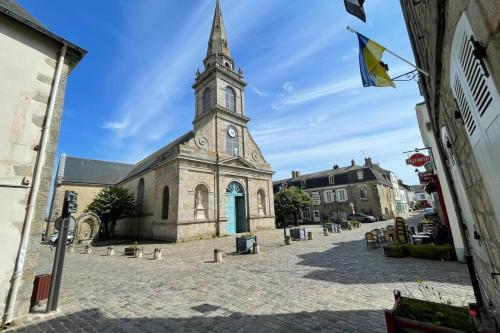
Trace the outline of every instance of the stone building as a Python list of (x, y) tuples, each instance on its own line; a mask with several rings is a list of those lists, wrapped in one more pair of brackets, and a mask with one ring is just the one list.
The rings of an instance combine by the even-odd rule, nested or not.
[(275, 194), (282, 188), (288, 186), (295, 186), (300, 188), (311, 196), (313, 203), (312, 207), (302, 212), (302, 222), (322, 222), (328, 219), (334, 221), (345, 219), (352, 213), (351, 203), (353, 204), (355, 211), (381, 218), (392, 218), (395, 214), (395, 198), (391, 181), (392, 172), (382, 168), (377, 164), (372, 163), (371, 158), (366, 158), (364, 165), (358, 167), (353, 159), (351, 165), (346, 167), (339, 167), (335, 165), (332, 169), (314, 173), (302, 175), (297, 171), (293, 171), (291, 178), (276, 181), (272, 184)]
[(82, 216), (88, 206), (101, 189), (115, 184), (130, 172), (134, 165), (121, 163), (73, 157), (67, 156), (63, 154), (60, 159), (57, 172), (54, 183), (54, 187), (49, 216), (46, 228), (46, 235), (51, 235), (54, 230), (54, 223), (61, 217), (63, 202), (65, 191), (75, 191), (78, 195), (78, 211), (72, 215), (78, 220)]
[[(63, 168), (65, 174), (71, 174), (86, 178), (85, 184), (63, 177), (60, 190), (55, 194), (61, 196), (64, 188), (77, 189), (78, 194), (85, 190), (85, 200), (90, 199), (102, 186), (119, 185), (130, 190), (136, 197), (138, 212), (137, 216), (120, 220), (115, 226), (114, 235), (123, 237), (172, 241), (180, 241), (226, 235), (263, 229), (274, 228), (274, 211), (272, 185), (272, 170), (249, 132), (247, 125), (249, 121), (245, 106), (245, 84), (242, 69), (236, 70), (230, 51), (220, 5), (217, 0), (203, 72), (197, 71), (193, 87), (195, 91), (195, 106), (193, 129), (131, 167), (129, 171), (117, 178), (101, 175), (109, 166), (101, 165), (105, 169), (95, 170), (67, 161)], [(53, 221), (57, 216), (59, 198), (54, 198)], [(121, 171), (128, 169), (129, 165), (122, 165)], [(79, 206), (85, 206), (80, 195)], [(93, 166), (98, 161), (91, 161)]]
[(466, 237), (466, 256), (471, 263), (469, 268), (477, 300), (485, 311), (481, 317), (485, 324), (488, 318), (500, 321), (500, 174), (500, 103), (498, 88), (500, 80), (500, 7), (497, 0), (410, 1), (400, 0), (417, 64), (428, 72), (429, 76), (420, 75), (420, 88), (425, 99), (429, 120), (429, 126), (437, 142), (437, 149), (446, 162), (445, 172), (453, 191), (460, 224)]
[(24, 319), (29, 310), (34, 274), (37, 265), (41, 235), (44, 224), (45, 213), (60, 125), (67, 79), (69, 74), (85, 54), (84, 50), (50, 31), (13, 0), (0, 0), (0, 111), (2, 118), (0, 122), (0, 208), (2, 219), (0, 230), (2, 237), (0, 244), (0, 310), (5, 324)]
[(206, 237), (220, 236), (274, 227), (274, 213), (272, 183), (272, 170), (249, 132), (247, 125), (249, 121), (245, 106), (245, 83), (242, 69), (235, 70), (234, 60), (231, 56), (219, 1), (217, 2), (205, 59), (203, 72), (197, 72), (193, 87), (195, 91), (195, 110), (192, 130), (138, 163), (119, 184), (135, 193), (139, 209), (139, 216), (119, 221), (114, 234), (171, 241), (181, 241)]

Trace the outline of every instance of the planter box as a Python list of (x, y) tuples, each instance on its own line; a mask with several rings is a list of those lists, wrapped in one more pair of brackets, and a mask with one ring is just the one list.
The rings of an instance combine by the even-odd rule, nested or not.
[(382, 248), (384, 248), (384, 255), (388, 257), (394, 257), (399, 258), (406, 257), (408, 254), (405, 247), (403, 246), (394, 246), (386, 245)]
[(306, 232), (305, 228), (293, 228), (295, 229), (290, 229), (290, 235), (292, 240), (305, 240), (306, 238)]
[(347, 222), (341, 222), (341, 229), (347, 230), (350, 229), (350, 224)]
[[(393, 310), (385, 310), (385, 314), (387, 329), (387, 333), (466, 333), (472, 333), (477, 331), (472, 320), (468, 315), (468, 309), (464, 307), (459, 307), (420, 300), (412, 299), (401, 297), (400, 292), (395, 292), (395, 304)], [(413, 310), (417, 305), (422, 313), (411, 313), (415, 317), (424, 317), (430, 313), (442, 313), (441, 320), (447, 321), (459, 327), (447, 327), (424, 321), (406, 318), (399, 314), (405, 311), (410, 311), (409, 304), (413, 304)], [(424, 314), (422, 309), (428, 313)]]
[(134, 255), (135, 253), (135, 251), (136, 247), (126, 247), (124, 250), (124, 255)]
[(426, 244), (421, 245), (410, 245), (406, 246), (408, 252), (412, 257), (439, 260), (443, 259), (444, 260), (456, 260), (456, 257), (454, 247), (451, 245), (444, 245)]
[(236, 252), (240, 254), (248, 254), (252, 251), (253, 243), (258, 241), (257, 240), (257, 236), (250, 236), (252, 237), (247, 236), (244, 236), (240, 237), (236, 237)]

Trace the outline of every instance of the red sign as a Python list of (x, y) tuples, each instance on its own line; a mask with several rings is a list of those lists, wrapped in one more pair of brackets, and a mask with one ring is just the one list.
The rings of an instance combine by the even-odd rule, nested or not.
[(411, 165), (417, 167), (421, 167), (425, 165), (426, 163), (431, 161), (431, 157), (420, 153), (415, 153), (409, 157), (406, 161), (407, 165)]
[(434, 174), (431, 172), (421, 172), (417, 175), (419, 175), (419, 179), (421, 184), (427, 184), (434, 180)]

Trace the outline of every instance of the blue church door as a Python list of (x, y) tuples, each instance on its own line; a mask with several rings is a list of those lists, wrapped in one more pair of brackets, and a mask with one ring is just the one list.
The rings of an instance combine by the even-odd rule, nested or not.
[(226, 208), (227, 218), (227, 234), (229, 235), (246, 231), (245, 207), (244, 194), (241, 185), (235, 182), (229, 184), (226, 190), (226, 196), (227, 204)]

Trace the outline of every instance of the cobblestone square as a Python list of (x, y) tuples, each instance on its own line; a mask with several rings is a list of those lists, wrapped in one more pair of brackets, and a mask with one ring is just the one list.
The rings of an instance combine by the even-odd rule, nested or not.
[[(408, 258), (388, 258), (383, 256), (383, 249), (367, 249), (363, 236), (365, 232), (377, 227), (383, 227), (393, 221), (362, 224), (360, 229), (324, 236), (320, 226), (305, 226), (314, 236), (314, 240), (294, 242), (291, 246), (282, 246), (283, 230), (258, 232), (261, 255), (234, 255), (234, 237), (230, 237), (173, 244), (144, 244), (144, 253), (149, 254), (156, 246), (163, 249), (163, 260), (154, 261), (151, 254), (139, 259), (122, 256), (124, 246), (117, 246), (115, 257), (104, 256), (106, 247), (94, 248), (94, 254), (67, 253), (58, 311), (50, 314), (33, 313), (23, 326), (14, 327), (8, 332), (386, 332), (383, 310), (393, 307), (393, 289), (409, 290), (417, 297), (423, 298), (417, 287), (416, 278), (421, 277), (426, 284), (454, 304), (463, 305), (474, 300), (465, 265), (455, 262), (445, 262)], [(48, 245), (42, 248), (39, 272), (50, 272), (53, 253)], [(223, 263), (213, 263), (213, 251), (217, 247), (225, 252)]]

